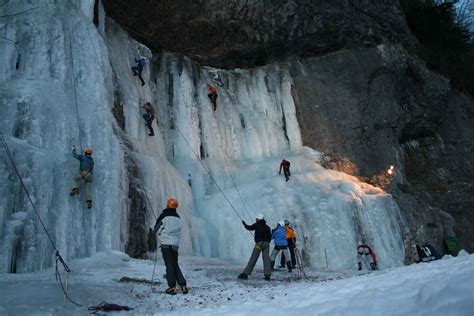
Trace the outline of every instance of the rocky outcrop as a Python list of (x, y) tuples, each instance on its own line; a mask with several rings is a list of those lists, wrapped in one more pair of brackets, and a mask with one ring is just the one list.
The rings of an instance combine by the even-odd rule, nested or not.
[(423, 62), (411, 53), (415, 42), (397, 1), (324, 1), (282, 0), (269, 2), (261, 1), (215, 1), (207, 0), (159, 2), (151, 6), (147, 1), (103, 0), (106, 11), (134, 36), (155, 49), (165, 49), (188, 55), (202, 64), (229, 69), (237, 67), (252, 67), (273, 62), (283, 63), (289, 67), (293, 80), (292, 90), (304, 144), (340, 159), (327, 158), (326, 166), (368, 179), (375, 179), (391, 165), (395, 166), (396, 174), (384, 187), (395, 196), (407, 220), (411, 237), (407, 239), (419, 242), (428, 241), (443, 249), (443, 235), (455, 233), (467, 251), (474, 251), (473, 177), (474, 151), (472, 139), (474, 132), (473, 100), (452, 90), (449, 80), (427, 69)]
[(134, 36), (154, 49), (162, 48), (187, 55), (205, 64), (222, 68), (251, 67), (265, 64), (272, 61), (298, 57), (312, 56), (354, 47), (371, 46), (383, 43), (401, 42), (410, 47), (414, 42), (397, 1), (340, 0), (328, 1), (289, 0), (267, 1), (256, 0), (244, 1), (233, 0), (229, 1), (187, 0), (150, 2), (142, 0), (131, 1), (121, 0), (104, 0), (103, 3), (108, 14), (118, 22)]

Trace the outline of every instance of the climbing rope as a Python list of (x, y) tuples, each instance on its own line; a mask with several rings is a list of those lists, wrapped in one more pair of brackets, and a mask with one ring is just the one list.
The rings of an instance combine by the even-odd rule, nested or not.
[(40, 215), (38, 210), (31, 197), (28, 190), (25, 185), (17, 167), (14, 160), (7, 143), (3, 134), (1, 134), (1, 142), (4, 148), (8, 158), (22, 187), (40, 222), (51, 244), (55, 251), (56, 261), (56, 277), (59, 281), (62, 289), (66, 298), (73, 304), (78, 306), (82, 306), (71, 299), (67, 293), (66, 289), (64, 287), (58, 268), (58, 262), (62, 264), (64, 269), (67, 273), (71, 272), (70, 268), (69, 268), (60, 254)]
[(70, 52), (71, 62), (72, 81), (74, 89), (74, 94), (75, 106), (77, 122), (78, 130), (78, 137), (81, 150), (83, 149), (83, 145), (81, 135), (81, 131), (79, 114), (77, 96), (77, 90), (75, 78), (75, 71), (73, 53), (72, 46), (72, 42), (70, 18), (68, 18), (68, 27), (67, 27), (69, 39), (69, 48)]
[[(229, 199), (218, 184), (217, 182), (206, 167), (201, 160), (199, 156), (192, 147), (186, 138), (182, 133), (179, 128), (175, 125), (174, 128), (176, 129), (190, 149), (191, 152), (195, 155), (197, 160), (198, 160), (205, 172), (209, 177), (224, 197), (227, 202), (231, 207), (235, 214), (243, 221), (243, 219), (238, 212)], [(253, 237), (253, 235), (249, 230), (249, 232)]]

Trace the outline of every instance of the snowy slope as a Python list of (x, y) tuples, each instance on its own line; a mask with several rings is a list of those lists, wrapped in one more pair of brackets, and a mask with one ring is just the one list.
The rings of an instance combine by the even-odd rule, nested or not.
[[(284, 271), (273, 272), (271, 282), (263, 281), (261, 264), (248, 281), (238, 281), (236, 276), (244, 266), (220, 260), (191, 257), (182, 257), (181, 266), (190, 287), (190, 294), (171, 296), (164, 293), (166, 283), (163, 277), (164, 268), (160, 260), (156, 268), (155, 279), (164, 283), (153, 287), (138, 283), (118, 283), (123, 276), (150, 279), (153, 271), (153, 262), (128, 258), (119, 252), (110, 253), (100, 253), (90, 258), (75, 260), (70, 263), (73, 270), (69, 284), (71, 298), (86, 306), (98, 305), (102, 300), (135, 308), (126, 315), (299, 315), (320, 315), (470, 315), (474, 314), (474, 255), (463, 254), (456, 258), (446, 257), (442, 260), (380, 271), (368, 274), (358, 274), (354, 271), (334, 270), (329, 271), (308, 269), (309, 280), (300, 280)], [(0, 275), (0, 315), (86, 315), (85, 307), (77, 307), (69, 303), (64, 308), (62, 293), (51, 269), (37, 273)]]
[[(25, 0), (5, 3), (0, 9), (2, 15), (24, 12), (1, 21), (0, 34), (14, 41), (16, 45), (2, 45), (0, 72), (0, 132), (5, 135), (26, 184), (58, 248), (66, 260), (91, 256), (98, 251), (115, 250), (124, 251), (129, 240), (132, 208), (129, 196), (136, 191), (147, 193), (155, 213), (164, 208), (166, 199), (172, 195), (180, 201), (179, 213), (185, 220), (181, 249), (184, 254), (240, 260), (247, 257), (252, 245), (252, 236), (242, 228), (241, 219), (252, 222), (256, 213), (263, 213), (271, 226), (286, 218), (295, 224), (305, 258), (311, 266), (352, 269), (356, 266), (354, 253), (357, 242), (363, 237), (375, 248), (381, 268), (401, 266), (403, 255), (402, 235), (403, 220), (396, 204), (390, 196), (347, 175), (323, 169), (318, 163), (319, 153), (302, 146), (291, 90), (292, 80), (286, 64), (274, 64), (254, 69), (226, 71), (202, 67), (186, 57), (164, 52), (154, 56), (147, 48), (132, 39), (112, 21), (101, 16), (99, 29), (91, 23), (92, 1), (39, 2)], [(0, 269), (1, 273), (37, 271), (53, 264), (53, 251), (3, 152), (0, 156), (0, 253)], [(72, 175), (77, 172), (78, 164), (69, 154), (72, 137), (78, 146), (93, 148), (96, 165), (93, 187), (94, 210), (86, 210), (83, 196), (71, 199), (68, 195)], [(150, 138), (136, 102), (140, 96), (151, 101), (158, 109), (157, 121), (154, 125), (156, 136)], [(147, 83), (143, 88), (129, 70), (138, 52), (150, 60), (143, 74)], [(213, 111), (208, 99), (206, 83), (210, 82), (217, 72), (225, 84), (219, 90), (217, 111)], [(292, 161), (292, 179), (287, 183), (277, 173), (281, 158)], [(146, 228), (153, 225), (155, 216), (148, 212), (135, 227)]]

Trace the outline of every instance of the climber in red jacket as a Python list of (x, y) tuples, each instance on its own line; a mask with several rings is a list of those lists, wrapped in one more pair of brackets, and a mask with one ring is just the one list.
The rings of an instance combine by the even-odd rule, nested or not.
[(208, 96), (210, 100), (213, 105), (213, 110), (216, 111), (216, 101), (218, 96), (216, 87), (208, 83), (207, 85), (210, 91), (210, 94), (209, 92)]
[(373, 270), (377, 270), (377, 261), (376, 256), (374, 252), (371, 248), (371, 247), (366, 244), (359, 242), (357, 249), (358, 270), (362, 270), (362, 263), (363, 261), (366, 266), (368, 262), (369, 264), (370, 262), (370, 268)]
[(290, 172), (290, 162), (284, 159), (281, 162), (279, 172), (280, 175), (281, 173), (282, 168), (283, 168), (284, 174), (287, 182), (288, 180), (289, 182)]

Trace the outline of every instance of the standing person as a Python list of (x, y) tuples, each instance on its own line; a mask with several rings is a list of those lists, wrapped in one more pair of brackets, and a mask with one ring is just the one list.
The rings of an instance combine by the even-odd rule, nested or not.
[(291, 259), (288, 249), (288, 243), (286, 237), (286, 232), (285, 225), (284, 221), (280, 221), (277, 225), (272, 234), (272, 239), (274, 239), (275, 246), (272, 252), (271, 257), (271, 268), (274, 269), (275, 259), (278, 254), (281, 250), (286, 260), (287, 267), (289, 272), (292, 272), (292, 268)]
[(187, 294), (188, 290), (185, 279), (178, 264), (178, 251), (181, 229), (181, 220), (179, 215), (177, 214), (176, 209), (178, 206), (178, 201), (171, 197), (167, 202), (167, 208), (163, 210), (158, 218), (154, 227), (154, 232), (158, 234), (158, 240), (160, 244), (162, 254), (166, 268), (166, 276), (168, 285), (168, 289), (164, 292), (175, 296), (176, 292), (176, 283), (180, 284), (180, 289), (183, 294)]
[(154, 131), (152, 125), (152, 123), (155, 118), (155, 110), (153, 106), (150, 102), (146, 101), (146, 103), (143, 98), (139, 98), (139, 107), (144, 108), (147, 113), (142, 115), (146, 122), (146, 125), (150, 131), (149, 136), (154, 136)]
[[(284, 224), (285, 222), (286, 235), (286, 239), (288, 243), (288, 248), (290, 253), (292, 266), (294, 269), (296, 266), (296, 258), (294, 248), (295, 250), (296, 240), (296, 234), (295, 230), (291, 227), (289, 225), (289, 221), (285, 219)], [(280, 266), (282, 268), (286, 267), (285, 266), (285, 256), (282, 252)]]
[(80, 173), (72, 178), (72, 189), (69, 196), (73, 196), (80, 193), (79, 187), (78, 186), (77, 181), (84, 180), (85, 184), (85, 191), (87, 207), (90, 209), (92, 208), (92, 202), (91, 185), (93, 178), (94, 159), (91, 157), (92, 153), (92, 149), (86, 149), (82, 155), (76, 154), (76, 148), (73, 144), (72, 153), (73, 157), (80, 161)]
[(284, 175), (287, 183), (288, 180), (289, 182), (290, 172), (290, 162), (284, 159), (281, 162), (280, 166), (279, 173), (281, 176), (281, 171), (283, 167)]
[(133, 77), (138, 75), (143, 87), (145, 84), (145, 82), (142, 76), (142, 72), (144, 67), (146, 63), (146, 61), (145, 57), (141, 56), (139, 58), (135, 58), (135, 61), (137, 65), (131, 67), (133, 73)]
[(270, 263), (269, 250), (271, 238), (271, 229), (266, 223), (262, 214), (257, 214), (256, 219), (256, 223), (251, 225), (247, 225), (244, 220), (242, 223), (246, 229), (251, 231), (255, 231), (254, 241), (255, 239), (255, 246), (253, 250), (250, 258), (246, 267), (242, 273), (237, 277), (241, 279), (247, 280), (249, 275), (251, 274), (256, 263), (259, 257), (260, 253), (262, 253), (262, 256), (264, 268), (264, 279), (269, 281), (271, 273), (270, 270)]
[(370, 264), (370, 268), (373, 270), (377, 270), (377, 262), (375, 253), (370, 246), (364, 243), (360, 242), (359, 243), (357, 249), (358, 270), (362, 270), (362, 264), (363, 262), (366, 267)]
[(216, 87), (208, 83), (207, 85), (210, 91), (210, 94), (209, 92), (208, 96), (210, 100), (213, 105), (213, 110), (216, 111), (216, 104), (217, 98), (218, 96)]

